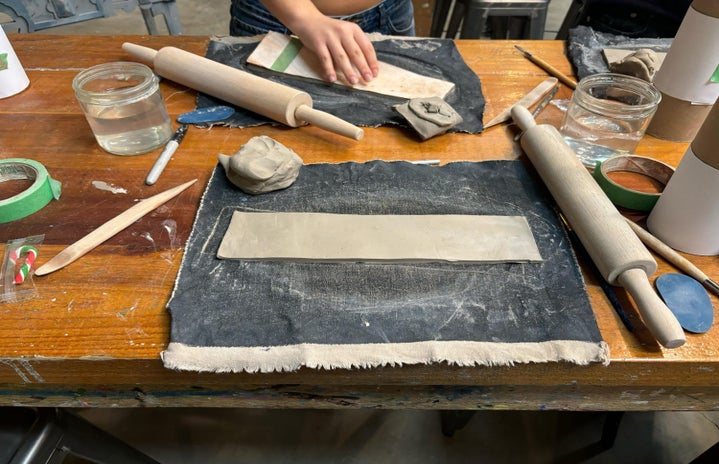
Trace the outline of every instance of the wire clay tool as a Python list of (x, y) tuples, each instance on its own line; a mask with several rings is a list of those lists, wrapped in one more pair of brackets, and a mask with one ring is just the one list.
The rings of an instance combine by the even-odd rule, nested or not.
[(105, 241), (118, 233), (148, 213), (181, 193), (195, 183), (198, 179), (195, 179), (143, 200), (119, 215), (105, 223), (59, 253), (35, 271), (36, 276), (45, 275), (60, 269), (72, 263)]
[(576, 89), (577, 83), (572, 79), (567, 76), (550, 64), (542, 59), (535, 56), (526, 50), (516, 44), (515, 47), (528, 59), (543, 69), (563, 83), (572, 90)]
[[(536, 118), (542, 110), (546, 107), (557, 92), (559, 90), (559, 86), (555, 86), (553, 90), (542, 99), (542, 100), (532, 112), (532, 118)], [(518, 141), (521, 136), (521, 131), (514, 137), (514, 142)]]
[(180, 142), (183, 140), (188, 128), (188, 124), (181, 124), (163, 150), (148, 174), (145, 183), (148, 185), (153, 185), (158, 179), (160, 175), (179, 146)]

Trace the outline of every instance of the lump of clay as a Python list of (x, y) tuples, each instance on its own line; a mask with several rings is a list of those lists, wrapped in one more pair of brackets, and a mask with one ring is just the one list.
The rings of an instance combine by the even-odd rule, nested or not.
[(622, 58), (622, 60), (608, 63), (608, 67), (611, 72), (637, 77), (651, 83), (656, 72), (657, 55), (652, 49), (640, 49)]
[(403, 104), (394, 106), (394, 109), (402, 115), (418, 133), (422, 140), (426, 140), (432, 137), (442, 134), (463, 121), (462, 117), (446, 102), (441, 97), (429, 97), (427, 98), (414, 98)]
[(286, 188), (292, 184), (298, 176), (300, 168), (303, 164), (303, 160), (293, 151), (268, 136), (258, 136), (250, 139), (238, 152), (231, 156), (219, 154), (217, 159), (224, 168), (228, 179), (235, 185), (245, 192), (251, 194), (260, 194)]

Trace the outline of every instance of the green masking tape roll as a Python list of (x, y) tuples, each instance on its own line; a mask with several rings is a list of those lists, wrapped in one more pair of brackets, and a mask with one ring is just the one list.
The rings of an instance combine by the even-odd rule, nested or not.
[(0, 160), (0, 182), (25, 179), (34, 181), (30, 187), (16, 195), (6, 199), (0, 200), (0, 223), (7, 223), (27, 216), (36, 212), (45, 206), (53, 199), (59, 199), (61, 192), (61, 183), (51, 178), (45, 167), (40, 163), (32, 160), (15, 158)]
[(597, 162), (594, 172), (594, 177), (613, 204), (626, 208), (639, 211), (650, 211), (655, 205), (661, 194), (657, 193), (647, 193), (631, 189), (614, 182), (607, 174), (611, 172), (622, 171), (641, 174), (653, 179), (666, 186), (674, 172), (673, 168), (667, 164), (654, 159), (635, 155), (622, 155), (609, 158), (602, 162)]

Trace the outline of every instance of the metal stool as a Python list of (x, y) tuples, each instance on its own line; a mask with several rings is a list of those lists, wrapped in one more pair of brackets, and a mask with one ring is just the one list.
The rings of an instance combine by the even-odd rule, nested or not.
[(175, 0), (0, 0), (0, 12), (10, 17), (12, 21), (1, 24), (6, 33), (30, 33), (49, 28), (115, 15), (116, 10), (122, 10), (129, 13), (139, 6), (149, 33), (155, 35), (159, 35), (159, 30), (155, 21), (155, 16), (163, 15), (170, 35), (178, 35), (182, 33), (182, 28)]
[(501, 39), (530, 39), (534, 40), (543, 39), (548, 5), (550, 0), (523, 0), (519, 1), (503, 0), (455, 0), (454, 7), (450, 9), (452, 0), (437, 0), (434, 8), (430, 35), (434, 37), (441, 37), (447, 18), (451, 14), (445, 37), (454, 39), (461, 23), (460, 39), (476, 39), (480, 38), (490, 17), (492, 17), (492, 38)]
[(158, 462), (72, 413), (56, 408), (43, 408), (39, 409), (16, 407), (0, 407), (0, 461), (11, 464), (60, 463), (68, 456), (79, 457), (91, 462), (106, 464), (159, 464)]

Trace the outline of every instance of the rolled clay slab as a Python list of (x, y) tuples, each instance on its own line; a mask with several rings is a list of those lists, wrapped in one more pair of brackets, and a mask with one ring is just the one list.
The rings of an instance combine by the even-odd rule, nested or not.
[(442, 261), (453, 262), (534, 262), (542, 259), (526, 219), (520, 216), (442, 215), (368, 215), (278, 212), (263, 213), (235, 211), (217, 254), (220, 259), (260, 259), (353, 262), (361, 261), (412, 262)]

